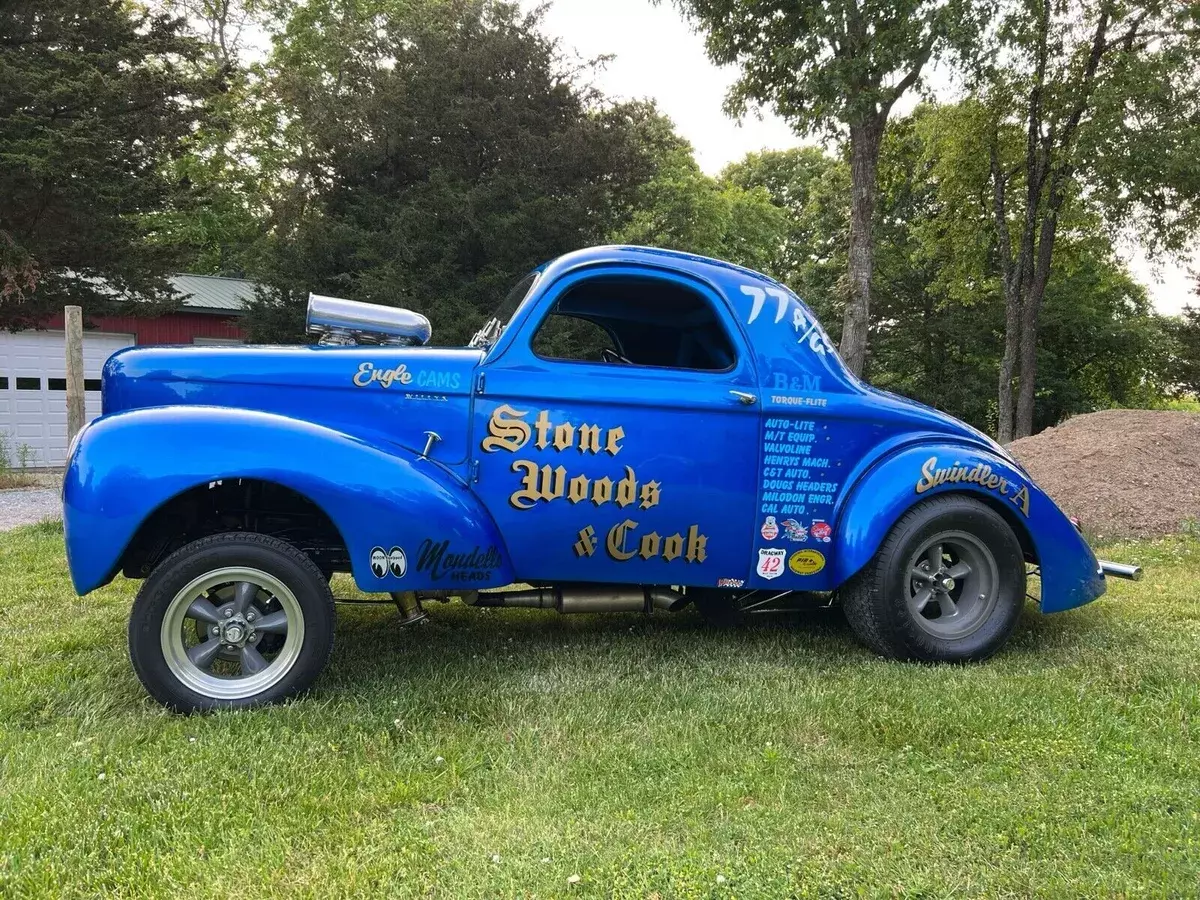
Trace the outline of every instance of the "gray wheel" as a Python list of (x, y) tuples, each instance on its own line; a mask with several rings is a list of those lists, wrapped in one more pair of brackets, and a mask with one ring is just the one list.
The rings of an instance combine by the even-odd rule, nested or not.
[[(304, 616), (296, 597), (284, 583), (263, 570), (243, 567), (223, 567), (195, 578), (173, 597), (161, 623), (162, 652), (168, 669), (189, 689), (218, 700), (241, 700), (262, 693), (285, 677), (298, 660), (304, 637)], [(269, 635), (282, 637), (282, 643), (269, 640)]]
[(999, 592), (999, 575), (994, 555), (976, 536), (963, 531), (943, 531), (927, 539), (909, 559), (908, 609), (917, 625), (933, 636), (951, 640), (967, 637), (987, 621), (996, 605)]
[(332, 647), (334, 613), (332, 596), (323, 574), (301, 550), (273, 537), (246, 533), (230, 533), (199, 539), (172, 554), (151, 572), (135, 601), (129, 624), (130, 657), (140, 679), (151, 695), (169, 707), (184, 712), (221, 707), (244, 707), (273, 702), (306, 689), (322, 670)]
[(873, 559), (838, 590), (850, 627), (862, 641), (877, 652), (891, 658), (933, 661), (966, 661), (983, 659), (995, 653), (1012, 633), (1025, 600), (1026, 570), (1021, 544), (1003, 517), (984, 502), (962, 494), (945, 494), (920, 503), (895, 522)]

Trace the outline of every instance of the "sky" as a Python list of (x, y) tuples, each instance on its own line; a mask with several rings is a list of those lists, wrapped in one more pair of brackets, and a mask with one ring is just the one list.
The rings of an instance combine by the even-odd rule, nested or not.
[[(705, 56), (702, 36), (695, 34), (670, 0), (655, 6), (648, 0), (554, 0), (543, 17), (543, 31), (559, 40), (562, 50), (586, 60), (606, 55), (615, 57), (593, 76), (594, 84), (610, 97), (624, 99), (650, 96), (674, 122), (679, 133), (691, 142), (702, 170), (715, 175), (727, 164), (754, 150), (790, 148), (805, 143), (782, 120), (768, 112), (736, 122), (722, 112), (723, 99), (736, 77), (736, 70), (715, 67)], [(1134, 276), (1146, 287), (1158, 311), (1175, 315), (1185, 303), (1200, 306), (1200, 298), (1193, 293), (1197, 278), (1189, 275), (1188, 268), (1200, 270), (1200, 255), (1185, 263), (1171, 262), (1152, 264), (1141, 249), (1131, 244), (1119, 249)], [(533, 9), (541, 0), (524, 0), (523, 7)]]

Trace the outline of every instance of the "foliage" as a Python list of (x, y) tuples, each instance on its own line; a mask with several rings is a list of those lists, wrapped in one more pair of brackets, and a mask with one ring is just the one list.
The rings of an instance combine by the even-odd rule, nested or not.
[(994, 246), (1006, 302), (1005, 348), (1000, 367), (998, 430), (1002, 440), (1031, 433), (1039, 363), (1037, 332), (1058, 238), (1071, 215), (1098, 215), (1123, 227), (1140, 224), (1151, 245), (1179, 248), (1194, 234), (1200, 219), (1200, 82), (1194, 60), (1200, 45), (1200, 19), (1193, 4), (1155, 0), (1052, 3), (1048, 0), (1012, 0), (1002, 5), (995, 27), (996, 48), (982, 60), (973, 97), (979, 104), (976, 125), (964, 131), (977, 159), (989, 162), (987, 184), (994, 222)]
[[(23, 442), (14, 447), (12, 437), (7, 430), (0, 429), (0, 490), (30, 486), (36, 482), (27, 470), (37, 453), (32, 446)], [(14, 452), (16, 457), (16, 467), (14, 468), (13, 460)]]
[(292, 181), (277, 201), (271, 245), (260, 274), (274, 290), (272, 302), (260, 304), (250, 324), (259, 333), (290, 322), (287, 332), (295, 336), (308, 290), (416, 309), (443, 323), (436, 338), (453, 342), (469, 336), (519, 276), (550, 257), (601, 240), (628, 215), (633, 191), (653, 174), (656, 142), (668, 138), (653, 107), (643, 103), (607, 104), (561, 69), (553, 45), (536, 30), (536, 15), (523, 15), (512, 5), (472, 0), (422, 4), (403, 2), (354, 3), (331, 0), (296, 9), (279, 38), (267, 70), (272, 98), (280, 110)]
[[(881, 149), (876, 264), (872, 288), (876, 303), (869, 376), (875, 384), (918, 399), (992, 432), (996, 428), (995, 376), (1003, 348), (1004, 300), (992, 246), (992, 222), (981, 186), (987, 178), (987, 159), (973, 152), (969, 123), (979, 107), (966, 101), (950, 106), (925, 105), (890, 125)], [(1153, 315), (1142, 290), (1132, 282), (1116, 259), (1104, 228), (1096, 218), (1075, 214), (1059, 247), (1061, 257), (1048, 287), (1040, 363), (1045, 387), (1036, 401), (1036, 427), (1051, 425), (1070, 415), (1106, 407), (1145, 405), (1161, 390), (1164, 357), (1161, 336), (1167, 324)], [(810, 301), (822, 318), (835, 318), (846, 250), (848, 172), (844, 162), (813, 149), (758, 154), (726, 170), (725, 177), (768, 187), (775, 201), (788, 212), (790, 237), (782, 252), (789, 284)]]
[(877, 192), (877, 167), (881, 141), (892, 107), (909, 90), (918, 85), (925, 65), (936, 55), (971, 42), (980, 24), (979, 5), (965, 0), (867, 0), (837, 0), (833, 2), (774, 0), (749, 4), (731, 0), (676, 0), (677, 4), (705, 32), (708, 55), (719, 65), (738, 65), (741, 73), (726, 103), (731, 113), (739, 113), (751, 104), (767, 105), (805, 134), (823, 133), (848, 139), (851, 179), (849, 244), (844, 323), (840, 351), (849, 369), (860, 375), (866, 366), (874, 242), (872, 234)]
[(288, 152), (285, 143), (285, 114), (274, 97), (262, 58), (266, 39), (277, 35), (287, 22), (293, 5), (287, 0), (158, 0), (166, 10), (182, 17), (205, 51), (192, 64), (197, 75), (211, 80), (219, 88), (207, 98), (204, 118), (181, 145), (181, 152), (172, 162), (172, 175), (186, 191), (154, 218), (153, 241), (178, 251), (188, 272), (243, 277), (257, 265), (275, 218), (275, 209), (289, 189)]
[[(985, 665), (940, 667), (881, 662), (855, 644), (835, 612), (720, 633), (704, 627), (694, 614), (578, 616), (433, 604), (426, 625), (401, 628), (393, 606), (340, 609), (334, 656), (311, 697), (278, 708), (190, 717), (167, 714), (146, 698), (129, 665), (123, 632), (136, 582), (120, 579), (78, 603), (65, 574), (60, 522), (0, 535), (0, 768), (0, 895), (259, 898), (263, 896), (584, 897), (1074, 896), (1194, 893), (1195, 786), (1200, 780), (1194, 725), (1200, 715), (1200, 667), (1195, 650), (1200, 599), (1200, 543), (1181, 538), (1109, 548), (1104, 555), (1146, 566), (1143, 582), (1111, 584), (1109, 597), (1076, 611), (1044, 617), (1028, 609), (1007, 649)], [(360, 596), (339, 576), (338, 596)]]
[(720, 176), (720, 180), (745, 190), (764, 189), (773, 203), (786, 213), (786, 231), (782, 240), (775, 242), (773, 258), (766, 268), (798, 292), (814, 309), (835, 339), (840, 333), (840, 319), (845, 297), (846, 248), (849, 223), (849, 169), (845, 163), (817, 148), (806, 147), (788, 150), (750, 153), (742, 160), (727, 166)]
[(1180, 399), (1200, 399), (1200, 308), (1186, 306), (1180, 316), (1168, 324), (1167, 328), (1170, 348), (1168, 358), (1164, 366), (1164, 378), (1168, 386), (1168, 392)]
[(727, 260), (757, 270), (778, 275), (777, 267), (781, 262), (777, 248), (785, 243), (787, 228), (785, 211), (774, 204), (770, 195), (762, 186), (739, 185), (726, 180), (718, 181), (703, 174), (694, 159), (691, 146), (679, 140), (656, 160), (656, 175), (637, 189), (632, 198), (633, 213), (610, 237), (613, 242), (660, 246)]
[(116, 306), (134, 295), (163, 307), (173, 300), (164, 276), (174, 268), (175, 254), (151, 240), (153, 228), (147, 218), (172, 202), (179, 190), (164, 163), (179, 153), (180, 144), (199, 120), (210, 83), (189, 73), (190, 63), (201, 51), (200, 45), (182, 35), (180, 21), (118, 0), (14, 0), (0, 9), (0, 233), (0, 327), (15, 329), (38, 324), (69, 301), (94, 314)]

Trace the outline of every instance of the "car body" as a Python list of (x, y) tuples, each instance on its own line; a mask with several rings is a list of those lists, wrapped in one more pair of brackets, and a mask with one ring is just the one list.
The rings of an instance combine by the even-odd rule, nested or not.
[[(650, 248), (598, 247), (569, 254), (540, 267), (519, 286), (508, 324), (469, 348), (373, 345), (134, 348), (115, 353), (103, 370), (104, 412), (71, 448), (64, 484), (66, 543), (74, 587), (84, 595), (121, 573), (142, 578), (183, 546), (213, 533), (262, 532), (302, 550), (324, 574), (347, 570), (365, 593), (460, 594), (472, 602), (506, 605), (489, 592), (511, 585), (567, 586), (567, 595), (526, 592), (520, 605), (555, 605), (562, 609), (677, 608), (690, 590), (739, 594), (836, 591), (865, 569), (900, 518), (918, 505), (946, 494), (968, 498), (1009, 527), (1025, 563), (1040, 568), (1042, 612), (1077, 608), (1104, 593), (1103, 570), (1078, 530), (1002, 446), (949, 415), (866, 384), (848, 371), (809, 308), (785, 286), (761, 274), (717, 260)], [(572, 346), (609, 341), (601, 359), (577, 358)], [(606, 603), (607, 586), (631, 586), (623, 600)], [(676, 599), (653, 602), (651, 590)]]

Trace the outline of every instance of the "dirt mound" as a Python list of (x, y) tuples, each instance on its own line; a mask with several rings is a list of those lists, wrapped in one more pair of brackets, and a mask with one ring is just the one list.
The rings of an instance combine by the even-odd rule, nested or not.
[(1078, 519), (1091, 540), (1104, 540), (1156, 536), (1179, 531), (1184, 520), (1200, 520), (1200, 414), (1170, 411), (1110, 410), (1071, 418), (1059, 426), (1009, 444), (1009, 449), (1064, 511)]

